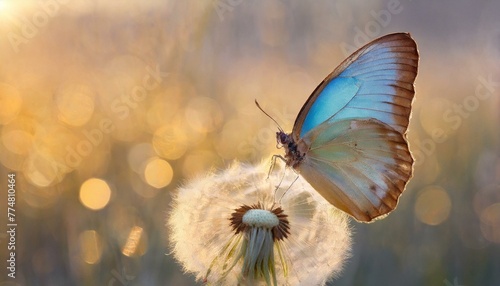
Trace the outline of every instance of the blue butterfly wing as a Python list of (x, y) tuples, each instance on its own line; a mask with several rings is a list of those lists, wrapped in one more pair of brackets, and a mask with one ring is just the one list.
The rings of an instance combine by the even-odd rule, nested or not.
[(419, 57), (416, 44), (407, 33), (399, 33), (385, 36), (375, 40), (361, 48), (343, 62), (319, 85), (306, 102), (299, 113), (292, 132), (292, 137), (298, 145), (299, 150), (305, 150), (303, 161), (296, 167), (303, 177), (330, 203), (353, 216), (358, 220), (367, 222), (390, 212), (396, 207), (399, 198), (412, 174), (413, 159), (409, 151), (405, 135), (408, 126), (414, 92), (413, 84), (416, 77)]
[(338, 121), (351, 118), (374, 118), (390, 126), (400, 133), (404, 134), (408, 126), (412, 100), (414, 95), (414, 88), (413, 84), (417, 73), (418, 55), (416, 44), (407, 33), (398, 33), (382, 37), (361, 48), (347, 59), (324, 80), (316, 89), (305, 104), (297, 117), (292, 134), (297, 141), (320, 124), (326, 121)]

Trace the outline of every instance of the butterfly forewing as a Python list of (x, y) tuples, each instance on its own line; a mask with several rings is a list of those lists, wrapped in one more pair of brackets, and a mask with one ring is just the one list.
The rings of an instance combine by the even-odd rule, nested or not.
[(298, 115), (292, 132), (293, 138), (297, 140), (303, 137), (316, 126), (327, 120), (336, 121), (348, 118), (374, 118), (390, 126), (401, 133), (405, 132), (408, 125), (414, 91), (413, 84), (417, 73), (418, 59), (418, 54), (415, 42), (408, 34), (400, 33), (384, 36), (374, 41), (361, 48), (347, 59), (324, 80), (316, 89), (309, 98)]

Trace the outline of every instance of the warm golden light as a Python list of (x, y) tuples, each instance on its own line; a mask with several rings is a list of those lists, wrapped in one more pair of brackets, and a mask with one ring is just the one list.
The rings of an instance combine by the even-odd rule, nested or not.
[(162, 188), (168, 185), (171, 181), (173, 177), (173, 170), (169, 163), (163, 159), (155, 158), (148, 162), (144, 171), (144, 176), (147, 183), (153, 187), (158, 188)]
[[(243, 120), (237, 120), (233, 119), (226, 122), (221, 131), (216, 139), (217, 143), (215, 147), (217, 150), (218, 155), (226, 159), (241, 158), (244, 156), (255, 156), (258, 152), (267, 147), (263, 144), (259, 144), (261, 140), (255, 137), (251, 138), (245, 137), (241, 134), (248, 134), (252, 131), (251, 126), (243, 123)], [(273, 131), (269, 129), (270, 132), (274, 135)]]
[(222, 115), (222, 111), (218, 102), (213, 99), (206, 97), (194, 97), (189, 103), (186, 109), (186, 120), (191, 127), (198, 132), (203, 133), (210, 132), (217, 128), (222, 122), (223, 117)]
[(218, 163), (216, 162), (220, 159), (215, 153), (203, 150), (195, 150), (186, 156), (184, 160), (182, 170), (185, 177), (191, 177), (199, 174), (200, 173), (209, 170)]
[(188, 145), (188, 137), (186, 133), (186, 130), (182, 128), (182, 125), (175, 125), (165, 125), (157, 129), (154, 133), (152, 141), (154, 148), (158, 154), (160, 156), (170, 160), (174, 160), (179, 158), (184, 155), (187, 149)]
[(80, 188), (80, 200), (83, 205), (88, 208), (94, 210), (99, 210), (105, 207), (109, 202), (111, 195), (111, 190), (108, 184), (104, 180), (93, 178), (89, 179), (82, 184)]
[(56, 167), (55, 162), (38, 152), (32, 152), (26, 159), (23, 166), (23, 171), (26, 177), (30, 183), (36, 186), (41, 187), (46, 187), (51, 185), (61, 180), (63, 176), (62, 170)]
[[(19, 112), (22, 105), (22, 99), (20, 95), (18, 90), (14, 87), (10, 85), (0, 82), (0, 124), (5, 124), (12, 120)], [(3, 7), (2, 6), (3, 1), (0, 0), (0, 14)]]
[(420, 122), (422, 127), (429, 137), (436, 138), (437, 141), (442, 140), (447, 136), (451, 134), (454, 130), (451, 128), (451, 124), (443, 118), (445, 113), (453, 107), (453, 102), (444, 98), (438, 97), (434, 98), (430, 98), (426, 100), (425, 107), (420, 109)]
[(56, 104), (59, 112), (58, 116), (59, 120), (69, 125), (76, 126), (82, 126), (90, 119), (94, 111), (94, 95), (90, 88), (84, 85), (69, 85), (62, 88), (56, 95)]
[(7, 12), (5, 11), (9, 9), (8, 0), (0, 0), (0, 13), (2, 13)]
[(438, 225), (442, 223), (447, 220), (450, 213), (451, 207), (451, 201), (446, 191), (438, 186), (430, 186), (421, 191), (420, 191), (414, 208), (416, 217), (423, 223), (430, 225)]
[(124, 255), (129, 257), (134, 255), (140, 245), (141, 240), (143, 233), (143, 228), (142, 228), (138, 226), (134, 226), (131, 230), (129, 234), (126, 242), (122, 250), (122, 252)]
[[(172, 79), (167, 86), (161, 89), (161, 93), (154, 97), (152, 97), (152, 103), (147, 111), (146, 116), (147, 123), (150, 127), (153, 130), (163, 125), (169, 124), (179, 126), (178, 124), (173, 124), (173, 119), (179, 111), (182, 111), (184, 107), (181, 105), (185, 99), (190, 97), (196, 94), (194, 87), (187, 82), (180, 79)], [(164, 100), (168, 97), (168, 101)]]
[(80, 255), (83, 261), (89, 264), (95, 264), (100, 261), (102, 253), (102, 244), (100, 235), (94, 230), (89, 230), (82, 232), (79, 236)]
[(18, 120), (15, 121), (4, 126), (1, 131), (1, 140), (4, 145), (10, 152), (21, 155), (24, 155), (28, 153), (32, 147), (34, 139), (34, 134), (36, 130), (36, 125), (34, 121), (27, 118), (22, 117), (18, 117)]
[(140, 143), (131, 147), (127, 155), (127, 159), (129, 167), (136, 173), (142, 173), (148, 161), (151, 157), (155, 156), (155, 151), (150, 143)]

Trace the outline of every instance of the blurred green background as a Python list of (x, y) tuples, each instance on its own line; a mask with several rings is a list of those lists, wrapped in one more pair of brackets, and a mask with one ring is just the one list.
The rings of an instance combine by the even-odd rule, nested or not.
[[(421, 57), (414, 104), (409, 130), (410, 147), (416, 159), (414, 175), (397, 208), (387, 219), (370, 224), (354, 223), (353, 254), (342, 275), (330, 285), (500, 285), (500, 18), (500, 1), (429, 1), (393, 0), (369, 1), (253, 1), (231, 0), (201, 1), (114, 1), (76, 0), (0, 1), (0, 178), (1, 184), (0, 285), (196, 285), (192, 276), (183, 274), (180, 266), (167, 253), (168, 232), (164, 225), (171, 197), (177, 186), (197, 174), (228, 165), (233, 159), (256, 162), (282, 152), (275, 149), (276, 126), (254, 106), (254, 98), (289, 132), (298, 111), (317, 84), (357, 47), (387, 33), (409, 31), (417, 42)], [(16, 279), (7, 278), (7, 178), (7, 174), (16, 173)]]

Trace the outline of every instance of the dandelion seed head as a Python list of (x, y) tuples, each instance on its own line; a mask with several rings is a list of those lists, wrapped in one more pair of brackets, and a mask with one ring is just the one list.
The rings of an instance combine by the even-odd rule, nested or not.
[[(322, 285), (341, 271), (343, 263), (349, 257), (351, 241), (347, 216), (334, 208), (319, 195), (314, 190), (306, 181), (300, 178), (293, 184), (297, 176), (292, 170), (277, 170), (268, 177), (268, 162), (255, 166), (235, 163), (227, 169), (211, 173), (188, 182), (178, 190), (173, 200), (172, 207), (167, 223), (172, 254), (181, 264), (186, 272), (194, 274), (199, 281), (204, 281), (211, 285)], [(277, 194), (274, 187), (282, 181)], [(283, 171), (286, 175), (282, 180)], [(281, 198), (278, 203), (275, 198)]]
[(279, 220), (275, 214), (270, 211), (266, 210), (258, 209), (250, 209), (243, 215), (242, 222), (248, 226), (257, 227), (261, 227), (271, 229), (279, 224)]

